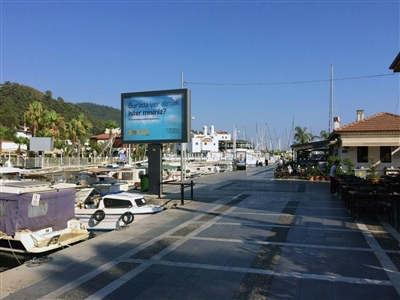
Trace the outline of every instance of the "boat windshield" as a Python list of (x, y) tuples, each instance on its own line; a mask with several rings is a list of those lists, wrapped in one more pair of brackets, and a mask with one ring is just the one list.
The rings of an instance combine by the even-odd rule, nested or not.
[(132, 204), (130, 200), (117, 199), (109, 198), (105, 198), (103, 199), (104, 203), (104, 207), (109, 208), (131, 208), (132, 206)]
[(145, 199), (143, 198), (139, 199), (135, 199), (135, 202), (138, 207), (144, 206), (148, 204), (147, 203)]

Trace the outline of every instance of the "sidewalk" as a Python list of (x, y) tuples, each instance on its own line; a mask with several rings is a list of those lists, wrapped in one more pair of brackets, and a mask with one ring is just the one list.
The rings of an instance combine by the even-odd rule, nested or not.
[[(23, 266), (1, 273), (1, 299), (276, 299), (400, 299), (400, 235), (387, 224), (354, 222), (340, 199), (329, 194), (329, 183), (290, 179), (274, 180), (271, 166), (196, 178), (195, 201), (186, 201), (184, 206), (180, 205), (133, 223), (129, 228), (104, 234), (96, 238), (60, 251), (51, 255), (53, 260), (35, 268)], [(179, 188), (164, 190), (165, 197), (179, 199), (180, 195)]]

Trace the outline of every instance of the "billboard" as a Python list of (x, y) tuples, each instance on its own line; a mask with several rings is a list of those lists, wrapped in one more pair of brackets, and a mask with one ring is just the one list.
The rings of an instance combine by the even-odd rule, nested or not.
[(31, 137), (30, 140), (30, 145), (29, 149), (32, 151), (53, 151), (53, 137)]
[(236, 151), (236, 169), (241, 170), (246, 170), (246, 151)]
[(189, 142), (190, 136), (190, 91), (186, 89), (178, 89), (174, 90), (168, 90), (126, 93), (121, 94), (121, 105), (122, 121), (121, 132), (122, 144), (137, 143), (167, 143), (180, 142), (184, 143)]

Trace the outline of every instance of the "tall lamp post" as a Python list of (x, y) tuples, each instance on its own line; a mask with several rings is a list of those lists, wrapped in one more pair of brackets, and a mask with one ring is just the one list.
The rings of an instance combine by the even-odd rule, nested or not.
[[(187, 147), (187, 143), (181, 143), (181, 181), (184, 181), (186, 178), (186, 155), (187, 155), (186, 151)], [(192, 120), (196, 118), (195, 117), (191, 117)]]

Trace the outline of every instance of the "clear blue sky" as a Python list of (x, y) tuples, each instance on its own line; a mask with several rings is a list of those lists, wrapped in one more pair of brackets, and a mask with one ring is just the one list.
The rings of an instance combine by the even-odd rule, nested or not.
[[(381, 112), (399, 113), (399, 76), (388, 69), (400, 49), (400, 12), (399, 1), (321, 1), (46, 1), (1, 1), (1, 83), (9, 81), (27, 85), (42, 91), (51, 90), (54, 98), (61, 97), (69, 103), (89, 102), (120, 108), (120, 93), (181, 88), (181, 71), (192, 96), (192, 129), (201, 130), (204, 125), (231, 132), (234, 124), (240, 132), (238, 137), (256, 140), (256, 126), (260, 134), (268, 130), (270, 138), (285, 144), (294, 122), (294, 126), (308, 127), (317, 136), (321, 130), (328, 130), (329, 114), (331, 63), (334, 68), (334, 79), (350, 79), (334, 81), (334, 116), (340, 116), (342, 126), (356, 120), (356, 110), (363, 109), (366, 117)], [(355, 77), (386, 75), (359, 79)]]

